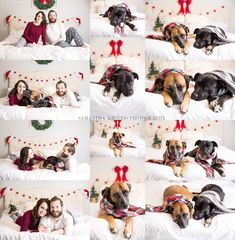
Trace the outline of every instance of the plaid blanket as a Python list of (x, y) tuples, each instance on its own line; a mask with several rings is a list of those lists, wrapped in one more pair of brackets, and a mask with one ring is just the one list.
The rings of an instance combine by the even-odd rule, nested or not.
[(137, 148), (135, 146), (127, 143), (122, 142), (118, 143), (116, 143), (114, 138), (111, 138), (112, 145), (113, 144), (118, 148), (116, 149), (125, 148)]
[(168, 213), (168, 211), (167, 207), (170, 206), (171, 206), (177, 202), (182, 202), (188, 205), (191, 210), (193, 207), (192, 202), (185, 197), (184, 195), (180, 194), (173, 194), (167, 198), (165, 203), (167, 203), (160, 206), (155, 206), (148, 204), (146, 206), (146, 212), (164, 212)]
[(146, 88), (145, 90), (146, 92), (159, 93), (163, 90), (161, 89), (159, 89), (159, 81), (157, 80), (162, 79), (164, 79), (168, 74), (173, 73), (178, 73), (184, 76), (186, 75), (183, 71), (177, 68), (170, 68), (168, 69), (169, 68), (165, 69), (159, 73), (156, 77), (156, 79), (152, 87), (150, 88)]
[(115, 82), (110, 80), (113, 74), (117, 72), (119, 70), (125, 70), (131, 72), (133, 72), (130, 68), (121, 64), (115, 64), (108, 67), (108, 68), (103, 75), (99, 82), (99, 84), (103, 85), (107, 85), (105, 84), (110, 83), (113, 87), (115, 84)]
[(111, 215), (116, 218), (131, 217), (135, 217), (140, 215), (144, 215), (145, 213), (145, 209), (138, 207), (137, 207), (133, 205), (129, 205), (129, 208), (125, 210), (121, 210), (116, 208), (115, 206), (108, 202), (109, 201), (105, 198), (102, 198), (100, 202), (100, 209), (104, 211), (107, 215)]

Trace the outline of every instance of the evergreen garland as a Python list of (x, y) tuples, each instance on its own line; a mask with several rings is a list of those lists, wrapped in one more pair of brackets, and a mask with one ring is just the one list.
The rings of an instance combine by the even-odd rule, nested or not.
[(52, 123), (52, 120), (44, 120), (46, 121), (42, 124), (37, 120), (32, 120), (31, 123), (33, 127), (37, 130), (45, 130), (51, 127)]

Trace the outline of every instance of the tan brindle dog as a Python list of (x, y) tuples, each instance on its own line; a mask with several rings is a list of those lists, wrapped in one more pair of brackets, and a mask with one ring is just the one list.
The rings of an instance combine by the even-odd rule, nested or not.
[(187, 227), (189, 220), (192, 216), (193, 207), (192, 203), (192, 199), (194, 195), (194, 194), (190, 192), (187, 188), (188, 187), (177, 185), (173, 185), (166, 188), (163, 195), (163, 199), (164, 201), (162, 206), (163, 208), (167, 208), (169, 212), (172, 216), (174, 222), (176, 222), (179, 227), (183, 228)]
[[(127, 205), (129, 205), (129, 200), (128, 195), (131, 190), (131, 186), (129, 183), (121, 182), (114, 182), (110, 187), (106, 187), (102, 192), (102, 196), (108, 200), (111, 204), (115, 206), (115, 208), (122, 210), (126, 208)], [(118, 232), (117, 224), (116, 223), (115, 218), (114, 216), (110, 214), (108, 216), (104, 210), (100, 210), (98, 217), (98, 218), (102, 218), (108, 221), (109, 227), (111, 232), (115, 234)], [(133, 217), (126, 217), (122, 219), (125, 221), (124, 237), (128, 239), (132, 237), (131, 236), (133, 231)]]

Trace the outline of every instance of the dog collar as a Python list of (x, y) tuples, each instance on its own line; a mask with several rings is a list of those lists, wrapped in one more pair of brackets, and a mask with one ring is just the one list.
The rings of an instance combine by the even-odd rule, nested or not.
[(163, 158), (168, 160), (169, 161), (165, 161), (165, 165), (169, 165), (171, 163), (176, 163), (183, 158), (184, 154), (184, 150), (186, 149), (182, 148), (182, 150), (178, 158), (173, 158), (167, 148), (163, 156)]
[(207, 161), (215, 158), (216, 154), (216, 151), (213, 151), (211, 155), (210, 155), (206, 158), (202, 157), (202, 156), (199, 151), (199, 149), (196, 154), (196, 159), (200, 161), (200, 160)]

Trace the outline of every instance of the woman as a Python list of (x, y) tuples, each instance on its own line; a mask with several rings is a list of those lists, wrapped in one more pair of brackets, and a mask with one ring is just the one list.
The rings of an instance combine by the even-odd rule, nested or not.
[(47, 26), (46, 17), (44, 13), (45, 12), (39, 11), (36, 15), (34, 20), (33, 22), (29, 22), (26, 27), (22, 36), (17, 42), (12, 45), (16, 47), (32, 46), (36, 45), (41, 37), (42, 37), (43, 45), (46, 45), (46, 24)]
[(21, 217), (20, 215), (17, 211), (15, 212), (9, 212), (9, 213), (11, 217), (15, 222), (17, 224), (20, 226), (20, 231), (26, 231), (30, 230), (32, 232), (42, 232), (43, 230), (43, 228), (42, 227), (38, 228), (39, 222), (40, 222), (40, 218), (45, 216), (49, 215), (49, 199), (42, 198), (38, 200), (36, 205), (33, 209), (26, 212)]
[(41, 161), (45, 161), (45, 159), (35, 154), (34, 153), (32, 149), (33, 148), (27, 147), (23, 147), (20, 152), (20, 157), (14, 161), (14, 164), (17, 165), (20, 170), (26, 171), (30, 171), (36, 168), (34, 164), (34, 160)]
[(19, 80), (15, 85), (13, 89), (10, 92), (8, 96), (9, 100), (9, 104), (10, 106), (17, 105), (21, 105), (23, 97), (23, 93), (24, 91), (29, 89), (28, 84), (23, 80)]

